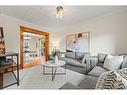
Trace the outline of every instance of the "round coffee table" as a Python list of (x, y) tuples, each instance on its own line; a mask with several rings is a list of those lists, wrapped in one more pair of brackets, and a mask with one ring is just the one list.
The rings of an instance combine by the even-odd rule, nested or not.
[[(66, 62), (64, 61), (59, 60), (55, 63), (52, 61), (46, 61), (43, 65), (42, 63), (43, 67), (43, 74), (46, 75), (52, 75), (52, 82), (54, 79), (56, 74), (57, 75), (61, 75), (66, 74)], [(58, 67), (62, 67), (60, 66), (64, 66), (65, 70), (65, 72), (63, 73), (56, 73)], [(53, 69), (52, 70), (52, 72), (50, 73), (46, 73), (45, 70), (46, 67), (49, 68)], [(54, 70), (55, 68), (55, 72)]]

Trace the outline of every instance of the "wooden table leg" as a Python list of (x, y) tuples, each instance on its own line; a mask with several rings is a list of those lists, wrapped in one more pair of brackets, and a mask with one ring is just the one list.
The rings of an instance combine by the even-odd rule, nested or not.
[(0, 74), (0, 89), (3, 89), (3, 76), (4, 75)]

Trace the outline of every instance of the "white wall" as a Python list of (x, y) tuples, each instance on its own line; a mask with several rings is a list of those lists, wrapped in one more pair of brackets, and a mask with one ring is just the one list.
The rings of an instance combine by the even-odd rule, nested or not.
[(49, 31), (43, 27), (40, 27), (36, 25), (26, 22), (22, 20), (17, 19), (12, 17), (1, 14), (0, 15), (0, 26), (3, 27), (4, 34), (5, 38), (5, 42), (6, 52), (20, 52), (20, 26), (22, 26), (38, 29), (44, 31)]
[(54, 40), (57, 40), (59, 44), (59, 47), (61, 51), (65, 51), (66, 49), (66, 35), (81, 32), (88, 32), (89, 30), (91, 38), (90, 39), (90, 50), (92, 54), (92, 55), (96, 55), (99, 52), (104, 52), (108, 53), (115, 54), (127, 53), (127, 10), (123, 10), (125, 11), (121, 11), (106, 15), (95, 18), (72, 26), (70, 26), (65, 29), (60, 31), (61, 32), (55, 33), (55, 37), (56, 36)]

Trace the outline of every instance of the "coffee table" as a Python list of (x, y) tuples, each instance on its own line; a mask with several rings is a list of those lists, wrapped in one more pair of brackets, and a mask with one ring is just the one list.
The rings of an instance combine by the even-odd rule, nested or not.
[[(46, 61), (43, 65), (42, 63), (43, 69), (43, 75), (52, 75), (52, 82), (54, 79), (56, 74), (57, 75), (62, 75), (66, 74), (66, 62), (64, 61), (59, 60), (55, 63), (52, 61)], [(62, 67), (60, 66), (64, 66), (64, 73), (56, 73), (58, 67)], [(50, 73), (46, 73), (45, 70), (46, 67), (49, 68), (53, 69), (52, 70), (52, 72)]]

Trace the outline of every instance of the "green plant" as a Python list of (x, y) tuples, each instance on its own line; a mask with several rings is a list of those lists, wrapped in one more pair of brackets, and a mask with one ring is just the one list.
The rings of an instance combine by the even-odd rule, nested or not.
[(53, 57), (58, 56), (59, 57), (61, 55), (60, 50), (59, 50), (55, 48), (53, 48), (52, 55), (53, 53)]

